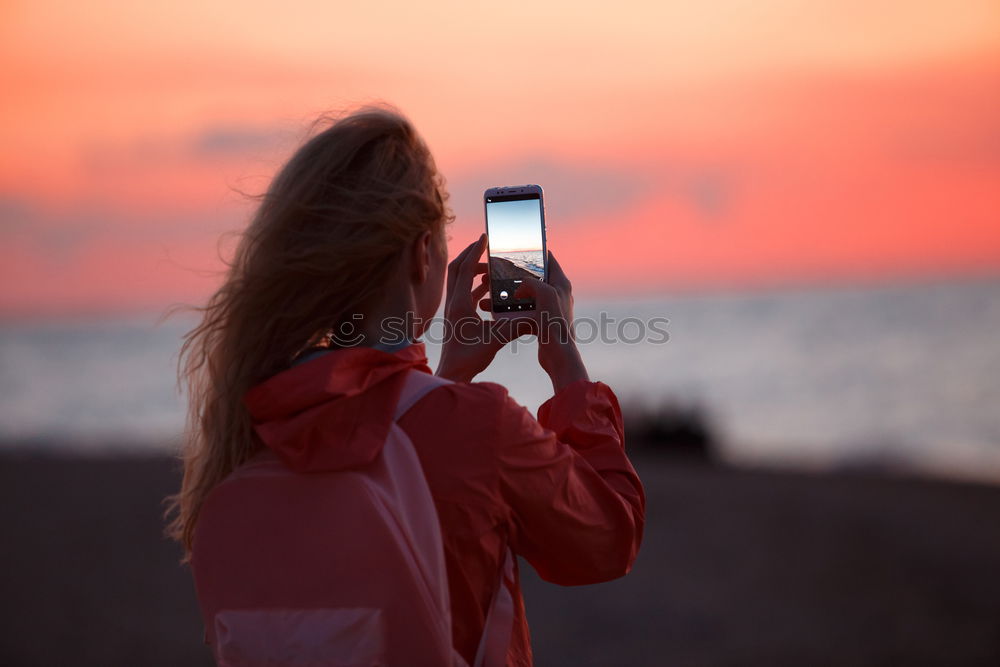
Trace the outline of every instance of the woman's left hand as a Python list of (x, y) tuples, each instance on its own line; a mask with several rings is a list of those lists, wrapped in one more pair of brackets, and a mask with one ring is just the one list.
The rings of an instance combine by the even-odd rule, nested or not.
[[(489, 365), (502, 347), (519, 335), (530, 333), (530, 322), (515, 323), (509, 320), (484, 321), (477, 312), (477, 303), (489, 292), (488, 264), (479, 261), (486, 248), (486, 233), (455, 257), (448, 267), (445, 307), (446, 330), (437, 375), (454, 381), (469, 382)], [(482, 276), (481, 282), (473, 288), (474, 277), (478, 275)]]

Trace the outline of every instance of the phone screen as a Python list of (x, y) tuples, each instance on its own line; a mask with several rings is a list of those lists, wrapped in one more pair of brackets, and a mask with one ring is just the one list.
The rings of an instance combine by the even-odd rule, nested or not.
[(545, 249), (541, 197), (538, 192), (521, 194), (493, 196), (486, 196), (486, 213), (489, 254), (490, 281), (493, 312), (506, 312), (522, 310), (535, 310), (534, 298), (515, 299), (513, 295), (518, 286), (525, 280), (536, 279), (545, 280)]

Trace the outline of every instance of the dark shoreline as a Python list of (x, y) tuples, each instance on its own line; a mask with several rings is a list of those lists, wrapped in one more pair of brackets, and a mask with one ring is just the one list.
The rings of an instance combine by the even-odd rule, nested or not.
[[(541, 582), (523, 562), (522, 579), (538, 665), (737, 665), (1000, 664), (1000, 487), (856, 473), (808, 474), (739, 470), (640, 454), (635, 460), (648, 493), (647, 528), (642, 551), (629, 577), (597, 586), (562, 588)], [(33, 455), (24, 448), (0, 456), (0, 514), (6, 534), (0, 554), (4, 627), (0, 640), (0, 665), (210, 665), (190, 577), (178, 563), (180, 550), (162, 537), (161, 499), (177, 487), (180, 463), (166, 456), (70, 457), (53, 454)]]

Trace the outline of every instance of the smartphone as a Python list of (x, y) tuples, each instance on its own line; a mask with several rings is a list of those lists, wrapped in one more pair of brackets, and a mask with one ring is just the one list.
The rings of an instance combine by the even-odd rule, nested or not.
[(489, 274), (492, 309), (494, 313), (535, 310), (536, 304), (533, 298), (514, 298), (514, 293), (519, 285), (526, 280), (547, 280), (547, 254), (544, 214), (543, 191), (539, 185), (492, 187), (485, 191), (484, 200), (488, 249)]

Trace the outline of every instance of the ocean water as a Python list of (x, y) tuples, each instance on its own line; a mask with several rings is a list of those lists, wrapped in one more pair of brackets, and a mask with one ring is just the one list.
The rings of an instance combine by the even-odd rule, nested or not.
[[(857, 289), (834, 289), (577, 301), (576, 312), (582, 352), (592, 376), (613, 386), (623, 404), (653, 407), (665, 402), (701, 407), (722, 440), (721, 457), (738, 464), (816, 468), (880, 466), (1000, 482), (1000, 281)], [(153, 315), (114, 320), (13, 323), (0, 324), (0, 447), (95, 451), (112, 449), (175, 451), (184, 421), (184, 403), (173, 373), (181, 337), (193, 322), (180, 317), (156, 326)], [(537, 348), (530, 338), (507, 347), (480, 379), (503, 383), (517, 400), (533, 410), (551, 395), (551, 385), (537, 364)], [(433, 328), (427, 346), (433, 364), (439, 353)], [(606, 339), (590, 340), (603, 325)]]
[(515, 266), (531, 272), (540, 277), (544, 275), (544, 270), (543, 255), (541, 250), (533, 251), (497, 252), (491, 253), (492, 256), (510, 260)]

